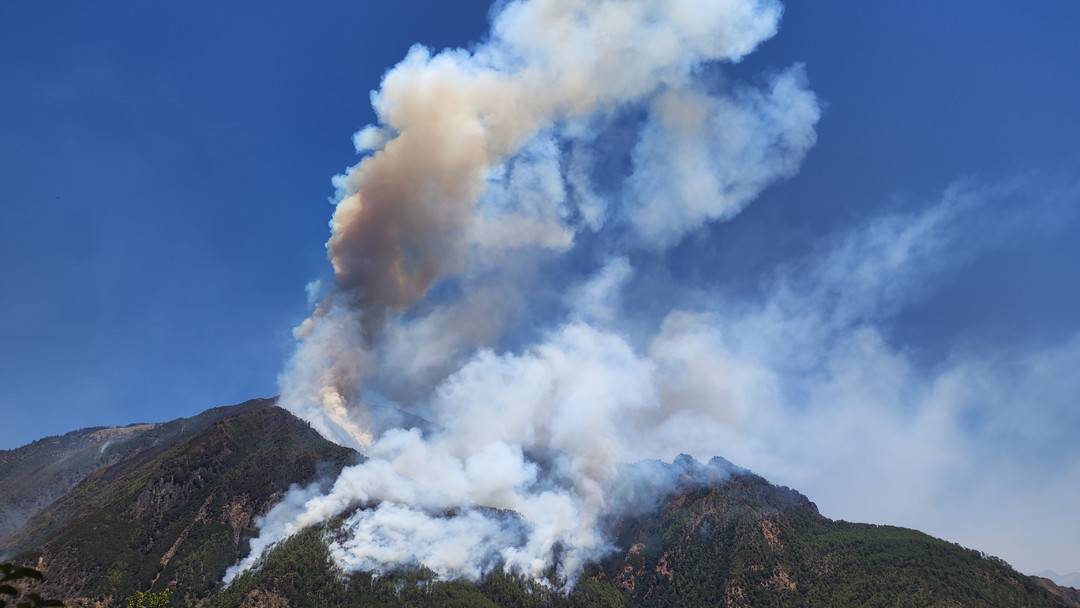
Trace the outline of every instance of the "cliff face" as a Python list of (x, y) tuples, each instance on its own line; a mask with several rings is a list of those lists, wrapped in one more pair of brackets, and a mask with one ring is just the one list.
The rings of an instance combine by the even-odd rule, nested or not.
[[(302, 532), (270, 552), (259, 569), (241, 576), (228, 590), (219, 585), (225, 570), (246, 553), (256, 517), (268, 510), (291, 484), (332, 477), (358, 454), (325, 441), (307, 425), (264, 399), (164, 424), (80, 431), (3, 454), (5, 484), (15, 484), (2, 506), (10, 508), (11, 496), (32, 496), (33, 470), (67, 471), (55, 498), (0, 544), (0, 549), (46, 571), (48, 592), (80, 606), (115, 606), (136, 590), (171, 588), (176, 606), (328, 606), (643, 607), (858, 606), (1067, 607), (1080, 605), (1074, 591), (1017, 573), (1004, 562), (912, 530), (830, 521), (804, 496), (716, 458), (706, 466), (682, 456), (670, 465), (648, 463), (674, 472), (679, 482), (652, 506), (607, 522), (616, 549), (600, 562), (588, 566), (571, 594), (496, 572), (477, 583), (435, 581), (430, 572), (411, 570), (375, 577), (363, 572), (345, 577), (333, 565), (324, 540), (335, 524)], [(70, 461), (89, 457), (89, 464)]]

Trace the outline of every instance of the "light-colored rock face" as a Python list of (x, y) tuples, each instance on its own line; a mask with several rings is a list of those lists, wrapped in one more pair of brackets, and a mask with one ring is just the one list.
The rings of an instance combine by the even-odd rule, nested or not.
[(89, 436), (90, 440), (96, 443), (102, 444), (99, 449), (102, 453), (107, 450), (108, 446), (104, 445), (108, 442), (130, 437), (157, 427), (157, 424), (135, 424), (130, 426), (120, 427), (111, 427), (92, 431)]

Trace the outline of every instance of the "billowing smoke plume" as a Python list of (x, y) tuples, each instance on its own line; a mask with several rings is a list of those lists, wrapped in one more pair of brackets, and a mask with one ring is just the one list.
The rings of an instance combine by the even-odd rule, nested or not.
[[(737, 61), (776, 32), (780, 11), (778, 2), (757, 0), (642, 0), (636, 1), (530, 0), (508, 3), (495, 18), (490, 40), (472, 52), (457, 50), (434, 54), (419, 46), (387, 74), (372, 101), (381, 124), (363, 129), (356, 138), (358, 149), (374, 151), (337, 181), (340, 192), (328, 248), (338, 287), (365, 315), (365, 321), (374, 332), (388, 311), (405, 309), (424, 296), (435, 279), (460, 270), (474, 224), (474, 212), (490, 171), (519, 150), (541, 130), (609, 111), (656, 96), (656, 121), (642, 139), (643, 156), (667, 134), (685, 145), (674, 163), (688, 162), (679, 178), (707, 172), (711, 162), (697, 144), (703, 130), (727, 130), (725, 141), (717, 146), (726, 156), (772, 154), (773, 145), (784, 146), (788, 162), (796, 162), (811, 142), (817, 107), (795, 77), (783, 76), (771, 91), (749, 100), (716, 101), (694, 85), (694, 75), (706, 61)], [(688, 196), (683, 205), (737, 207), (760, 185), (761, 175), (746, 178), (721, 175), (708, 184), (691, 184), (706, 195), (722, 186), (739, 185), (726, 200), (704, 202), (700, 196)], [(534, 234), (515, 221), (514, 240)], [(797, 105), (799, 114), (791, 120), (779, 117)]]
[[(820, 110), (800, 65), (775, 73), (761, 87), (727, 82), (718, 72), (776, 33), (782, 10), (776, 0), (520, 0), (504, 3), (494, 16), (488, 40), (471, 50), (432, 51), (418, 46), (387, 73), (372, 100), (380, 124), (363, 128), (354, 138), (363, 160), (334, 181), (339, 193), (328, 248), (335, 284), (296, 332), (300, 346), (282, 377), (281, 403), (335, 441), (362, 449), (366, 461), (345, 469), (329, 491), (298, 487), (264, 518), (250, 555), (227, 578), (257, 563), (266, 549), (299, 530), (345, 514), (344, 537), (334, 539), (330, 550), (343, 569), (381, 570), (420, 564), (445, 577), (476, 578), (495, 566), (538, 578), (555, 565), (563, 581), (572, 582), (583, 563), (610, 550), (601, 525), (603, 518), (631, 506), (624, 489), (632, 477), (654, 488), (665, 487), (656, 468), (626, 466), (647, 457), (672, 457), (679, 446), (644, 439), (681, 415), (710, 407), (690, 393), (713, 374), (684, 368), (679, 357), (693, 357), (694, 342), (673, 344), (664, 337), (691, 322), (674, 317), (650, 346), (632, 338), (621, 323), (620, 290), (634, 274), (627, 255), (664, 249), (709, 221), (732, 218), (769, 184), (794, 172), (813, 143)], [(591, 280), (553, 277), (541, 267), (561, 256), (576, 255), (583, 234), (600, 250), (602, 268)], [(520, 321), (535, 314), (550, 291), (568, 294), (553, 300), (561, 312), (534, 345), (500, 350), (503, 338), (521, 339)], [(430, 423), (424, 430), (402, 420), (388, 404), (423, 413)], [(733, 367), (729, 371), (749, 381), (757, 370)], [(738, 415), (721, 403), (719, 418)]]
[[(640, 239), (667, 245), (703, 221), (733, 215), (770, 181), (791, 173), (813, 142), (818, 110), (798, 67), (778, 75), (766, 89), (708, 92), (698, 77), (710, 63), (737, 61), (776, 32), (782, 7), (772, 0), (531, 0), (507, 3), (494, 18), (489, 40), (471, 51), (450, 50), (435, 54), (420, 45), (388, 73), (372, 99), (380, 124), (363, 128), (355, 137), (358, 150), (369, 154), (337, 180), (338, 198), (328, 248), (336, 281), (334, 290), (297, 332), (303, 343), (294, 366), (308, 369), (300, 387), (285, 381), (286, 402), (299, 410), (322, 409), (334, 436), (349, 436), (354, 444), (365, 445), (371, 438), (353, 425), (366, 424), (363, 413), (344, 414), (343, 403), (357, 408), (357, 389), (366, 373), (365, 348), (357, 348), (354, 324), (362, 325), (364, 345), (376, 341), (388, 317), (420, 301), (438, 278), (465, 272), (468, 255), (492, 259), (508, 250), (533, 247), (564, 250), (572, 244), (575, 214), (597, 226), (604, 220), (595, 200), (569, 200), (558, 157), (568, 142), (587, 141), (597, 122), (633, 105), (643, 105), (649, 115), (633, 154), (633, 173), (626, 182), (624, 221)], [(587, 177), (577, 176), (578, 190), (588, 190)], [(500, 171), (509, 174), (499, 184), (489, 184)]]

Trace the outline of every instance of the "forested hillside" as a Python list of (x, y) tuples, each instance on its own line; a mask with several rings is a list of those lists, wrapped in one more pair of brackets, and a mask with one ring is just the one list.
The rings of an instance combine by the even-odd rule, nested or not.
[(241, 576), (227, 589), (220, 584), (226, 569), (246, 554), (258, 517), (276, 503), (291, 484), (329, 478), (360, 455), (324, 440), (309, 426), (265, 399), (226, 408), (216, 408), (194, 418), (106, 433), (96, 428), (24, 447), (19, 475), (6, 470), (7, 497), (31, 495), (36, 476), (25, 472), (63, 460), (47, 454), (84, 455), (101, 448), (103, 435), (127, 442), (30, 519), (0, 549), (47, 575), (42, 590), (75, 606), (120, 606), (137, 591), (171, 591), (171, 606), (246, 607), (552, 607), (799, 607), (1072, 607), (1080, 605), (1072, 591), (1018, 573), (1000, 560), (908, 529), (833, 521), (821, 515), (810, 499), (717, 458), (706, 466), (684, 456), (665, 466), (681, 481), (652, 509), (606, 522), (614, 547), (602, 561), (589, 565), (567, 594), (564, 580), (528, 581), (497, 571), (478, 582), (440, 581), (422, 568), (381, 574), (343, 573), (335, 567), (326, 545), (341, 517), (327, 527), (310, 528), (271, 550), (260, 567)]

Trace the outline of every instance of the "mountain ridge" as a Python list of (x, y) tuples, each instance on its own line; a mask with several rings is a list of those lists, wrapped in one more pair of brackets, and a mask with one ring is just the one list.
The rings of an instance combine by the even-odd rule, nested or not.
[(1059, 573), (1053, 571), (1045, 570), (1032, 575), (1034, 576), (1050, 580), (1056, 584), (1065, 587), (1080, 588), (1080, 572), (1073, 572), (1065, 574)]
[(292, 483), (303, 483), (331, 473), (323, 470), (324, 463), (335, 463), (339, 467), (355, 461), (356, 453), (325, 441), (307, 425), (267, 400), (254, 400), (229, 408), (216, 408), (194, 417), (173, 421), (157, 439), (120, 461), (94, 470), (65, 495), (31, 518), (19, 533), (5, 538), (0, 550), (38, 567), (48, 574), (46, 590), (75, 600), (77, 605), (108, 606), (135, 591), (152, 587), (164, 578), (179, 590), (178, 601), (189, 601), (219, 584), (221, 571), (236, 560), (246, 538), (253, 534), (253, 519), (270, 508)]
[(59, 435), (45, 437), (19, 447), (0, 451), (0, 487), (6, 488), (4, 500), (0, 505), (0, 548), (5, 544), (5, 540), (33, 516), (47, 508), (93, 472), (145, 450), (150, 450), (196, 432), (222, 417), (273, 405), (276, 397), (251, 399), (240, 404), (210, 408), (195, 415), (158, 423), (139, 422), (121, 426), (98, 426), (75, 430)]
[[(673, 474), (674, 486), (651, 489), (664, 495), (653, 504), (605, 523), (615, 551), (587, 567), (570, 595), (495, 570), (477, 582), (441, 581), (422, 568), (409, 568), (381, 575), (359, 572), (345, 576), (330, 559), (326, 543), (341, 520), (300, 532), (271, 551), (258, 568), (240, 576), (228, 589), (219, 584), (225, 569), (245, 555), (259, 515), (265, 514), (291, 485), (332, 479), (340, 468), (361, 458), (357, 453), (328, 442), (306, 424), (265, 398), (130, 432), (130, 442), (117, 460), (100, 465), (25, 522), (18, 533), (0, 540), (0, 549), (46, 571), (46, 590), (71, 600), (76, 606), (115, 607), (136, 590), (173, 589), (174, 606), (523, 606), (560, 608), (574, 606), (729, 606), (1021, 606), (1064, 608), (1080, 606), (1074, 591), (1015, 571), (1002, 561), (909, 529), (834, 521), (822, 516), (809, 498), (717, 457), (705, 465), (683, 455), (671, 462), (648, 461), (641, 466), (661, 467)], [(108, 437), (97, 437), (78, 450), (98, 449)], [(76, 441), (101, 427), (65, 434)]]

